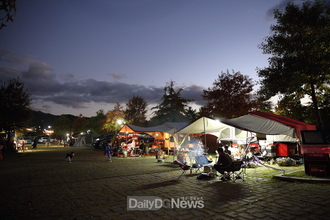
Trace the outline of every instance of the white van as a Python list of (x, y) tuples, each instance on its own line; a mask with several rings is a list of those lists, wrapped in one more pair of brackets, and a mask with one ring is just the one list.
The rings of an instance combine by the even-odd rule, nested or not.
[(49, 138), (50, 137), (40, 137), (38, 140), (39, 143), (46, 143)]

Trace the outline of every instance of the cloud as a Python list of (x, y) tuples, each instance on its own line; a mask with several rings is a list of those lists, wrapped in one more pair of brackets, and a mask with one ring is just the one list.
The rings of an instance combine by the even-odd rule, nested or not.
[(73, 74), (69, 73), (67, 74), (58, 74), (59, 79), (63, 81), (74, 81), (75, 80), (75, 76)]
[[(5, 59), (0, 55), (2, 63), (0, 63), (0, 78), (4, 81), (18, 77), (24, 83), (25, 87), (33, 100), (35, 104), (34, 109), (41, 109), (49, 111), (50, 105), (44, 103), (53, 103), (57, 105), (74, 109), (85, 109), (93, 103), (104, 104), (125, 103), (135, 95), (141, 96), (151, 105), (160, 103), (164, 92), (163, 87), (149, 86), (135, 84), (131, 84), (114, 81), (100, 81), (93, 79), (76, 80), (74, 74), (55, 74), (53, 68), (46, 63), (33, 60), (26, 62), (21, 59)], [(196, 85), (184, 86), (181, 94), (184, 98), (193, 99), (195, 104), (200, 104), (204, 103), (201, 95), (204, 87)], [(25, 63), (25, 68), (27, 71), (22, 68), (11, 68), (5, 67), (8, 63), (19, 64)], [(119, 79), (125, 76), (124, 74), (112, 73), (112, 77)], [(16, 57), (26, 57), (15, 53), (6, 52), (6, 54), (15, 54)], [(176, 86), (177, 90), (181, 86)]]
[(118, 80), (125, 78), (126, 78), (128, 77), (124, 74), (116, 73), (112, 73), (110, 74), (109, 74), (113, 79)]
[(51, 108), (51, 106), (49, 105), (42, 105), (41, 108), (46, 110), (47, 113)]
[(72, 95), (67, 95), (63, 96), (56, 96), (44, 98), (44, 101), (50, 101), (57, 104), (75, 109), (83, 109), (88, 107), (85, 104), (86, 99), (82, 96)]
[(47, 64), (43, 62), (34, 62), (29, 65), (29, 67), (28, 71), (22, 72), (22, 76), (25, 78), (32, 78), (36, 80), (49, 80), (55, 77), (55, 74), (53, 73), (53, 69)]
[(20, 76), (21, 71), (16, 69), (5, 67), (1, 67), (0, 65), (0, 70), (1, 80), (6, 81), (10, 80), (8, 79), (16, 78)]
[(183, 92), (182, 90), (182, 95), (183, 97), (188, 99), (192, 99), (194, 100), (193, 102), (198, 105), (205, 105), (206, 103), (206, 101), (202, 99), (203, 90), (205, 89), (204, 87), (196, 85), (191, 85), (189, 86), (184, 88)]
[(14, 51), (10, 51), (2, 49), (0, 49), (0, 63), (2, 62), (4, 63), (18, 65), (27, 65), (35, 61), (35, 57), (31, 55), (25, 54), (20, 54)]

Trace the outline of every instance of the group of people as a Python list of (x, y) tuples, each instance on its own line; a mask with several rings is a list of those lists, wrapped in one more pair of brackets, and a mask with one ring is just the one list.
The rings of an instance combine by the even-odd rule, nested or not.
[[(223, 146), (220, 142), (220, 145), (216, 152), (217, 152), (218, 156), (218, 159), (214, 167), (218, 172), (222, 174), (221, 180), (226, 180), (230, 177), (227, 174), (224, 169), (225, 169), (231, 166), (233, 161), (230, 155), (231, 155), (231, 151), (228, 148), (228, 146)], [(113, 147), (112, 148), (111, 142), (109, 139), (105, 148), (104, 154), (107, 158), (108, 163), (109, 162), (112, 162)], [(73, 152), (66, 154), (65, 160), (70, 164), (74, 155), (74, 152)]]
[[(215, 165), (214, 166), (215, 169), (222, 174), (222, 180), (226, 180), (228, 178), (223, 168), (228, 168), (232, 163), (231, 152), (228, 148), (228, 146), (225, 146), (224, 148), (226, 149), (223, 149), (223, 145), (220, 142), (220, 145), (217, 151), (218, 157), (218, 159)], [(107, 158), (108, 163), (109, 162), (112, 162), (113, 147), (112, 148), (111, 142), (109, 139), (105, 148), (104, 154)], [(74, 155), (74, 152), (70, 152), (72, 153), (67, 154), (65, 158), (67, 162), (71, 163), (72, 159)]]

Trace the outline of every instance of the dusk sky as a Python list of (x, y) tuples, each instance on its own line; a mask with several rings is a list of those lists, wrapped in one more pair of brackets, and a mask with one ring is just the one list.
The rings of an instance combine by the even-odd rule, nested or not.
[(0, 80), (5, 81), (18, 77), (24, 83), (33, 100), (32, 109), (57, 115), (66, 114), (93, 116), (102, 108), (105, 112), (113, 109), (114, 103), (119, 102), (124, 108), (126, 102), (136, 94), (148, 101), (150, 107), (160, 103), (164, 88), (172, 79), (178, 88), (183, 88), (182, 97), (195, 100), (194, 107), (204, 103), (201, 96), (203, 90), (211, 86), (221, 72), (232, 71), (239, 71), (257, 81), (256, 67), (263, 68), (268, 66), (267, 58), (258, 47), (264, 38), (271, 35), (270, 26), (274, 23), (272, 11), (276, 8), (283, 9), (288, 1), (280, 0), (119, 0), (17, 0), (17, 11), (13, 22), (6, 23), (7, 27), (0, 30)]

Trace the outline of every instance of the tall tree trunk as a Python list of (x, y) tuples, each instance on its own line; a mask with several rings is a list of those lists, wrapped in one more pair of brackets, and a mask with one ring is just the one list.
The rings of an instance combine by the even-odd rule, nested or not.
[(316, 97), (315, 88), (313, 83), (311, 83), (311, 96), (314, 108), (316, 119), (317, 120), (317, 124), (316, 125), (318, 130), (322, 130), (323, 128), (321, 119), (320, 114), (318, 108), (318, 102)]

